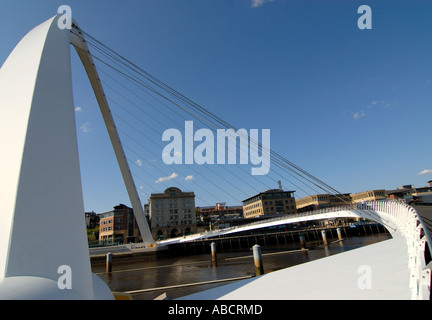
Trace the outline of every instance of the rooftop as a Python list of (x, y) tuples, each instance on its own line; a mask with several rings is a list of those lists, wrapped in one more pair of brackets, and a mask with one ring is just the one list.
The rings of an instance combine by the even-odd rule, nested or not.
[(255, 197), (265, 194), (271, 194), (288, 193), (292, 194), (297, 191), (288, 191), (277, 189), (271, 189), (264, 191), (247, 198), (241, 201), (243, 202), (247, 201)]

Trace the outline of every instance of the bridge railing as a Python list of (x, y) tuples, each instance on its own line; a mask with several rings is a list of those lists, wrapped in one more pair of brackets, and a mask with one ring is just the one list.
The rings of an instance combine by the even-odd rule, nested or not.
[[(255, 222), (245, 225), (223, 229), (224, 232), (231, 231), (249, 226), (257, 225), (293, 218), (305, 217), (343, 211), (354, 211), (361, 217), (371, 219), (381, 223), (388, 228), (390, 232), (393, 236), (400, 235), (404, 236), (407, 242), (408, 254), (408, 265), (410, 272), (409, 287), (412, 293), (412, 299), (417, 299), (421, 300), (430, 299), (431, 286), (432, 252), (432, 243), (430, 235), (426, 226), (415, 209), (407, 204), (403, 201), (395, 200), (383, 200), (353, 204), (349, 204), (337, 207), (326, 208), (287, 216), (286, 214), (282, 216)], [(221, 231), (209, 231), (207, 236), (216, 235)]]
[[(260, 224), (273, 222), (276, 221), (285, 220), (288, 218), (298, 218), (334, 212), (352, 210), (357, 210), (361, 209), (361, 206), (357, 204), (348, 204), (346, 205), (340, 206), (321, 209), (294, 214), (286, 215), (281, 215), (277, 217), (267, 219), (253, 222), (243, 225), (239, 226), (235, 226), (222, 229), (225, 231), (233, 230), (242, 228), (246, 226), (260, 225)], [(221, 231), (216, 230), (215, 232), (210, 231), (207, 233), (217, 233)]]
[(386, 201), (374, 203), (374, 210), (378, 212), (385, 212), (393, 217), (397, 222), (401, 232), (405, 237), (407, 241), (408, 253), (408, 264), (410, 271), (410, 277), (409, 286), (412, 291), (412, 298), (421, 300), (430, 299), (431, 281), (432, 257), (431, 258), (432, 248), (432, 241), (426, 225), (414, 208), (402, 202), (396, 202)]
[[(321, 214), (338, 211), (356, 210), (361, 208), (355, 204), (348, 204), (341, 206), (328, 208), (315, 210), (311, 211), (287, 215), (281, 215), (277, 217), (267, 219), (253, 222), (246, 224), (238, 226), (234, 226), (222, 229), (205, 231), (204, 234), (209, 237), (216, 236), (222, 232), (234, 231), (234, 230), (243, 228), (249, 226), (259, 225), (264, 223), (268, 223), (276, 221), (285, 220), (288, 218), (298, 218)], [(183, 241), (192, 240), (198, 236), (195, 234), (186, 236), (182, 236)], [(168, 242), (166, 240), (159, 242)]]
[[(431, 247), (432, 243), (430, 235), (426, 226), (415, 209), (407, 204), (403, 201), (393, 200), (382, 200), (363, 203), (353, 204), (316, 210), (292, 215), (282, 215), (282, 216), (255, 222), (245, 225), (205, 232), (199, 238), (215, 237), (223, 233), (232, 232), (248, 226), (260, 225), (282, 220), (305, 217), (322, 214), (325, 220), (325, 213), (331, 213), (345, 211), (349, 211), (356, 216), (373, 220), (382, 223), (385, 227), (389, 228), (390, 233), (394, 236), (400, 235), (406, 238), (408, 251), (407, 253), (408, 259), (407, 263), (410, 271), (409, 287), (412, 293), (412, 299), (426, 300), (430, 298), (431, 287), (432, 251)], [(192, 241), (197, 238), (197, 234), (183, 237), (183, 241)]]

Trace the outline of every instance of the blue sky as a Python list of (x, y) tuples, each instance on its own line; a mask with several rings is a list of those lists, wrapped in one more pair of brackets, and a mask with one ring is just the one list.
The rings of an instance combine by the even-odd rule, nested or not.
[[(15, 1), (3, 0), (0, 6), (0, 64), (4, 61), (22, 37), (35, 26), (54, 15), (61, 4), (71, 6), (73, 16), (84, 30), (161, 80), (238, 128), (271, 130), (271, 149), (313, 174), (341, 192), (353, 192), (381, 188), (391, 189), (404, 184), (425, 185), (432, 177), (430, 126), (432, 93), (432, 3), (428, 1), (390, 1), (192, 0), (100, 1)], [(239, 171), (228, 165), (178, 165), (166, 166), (161, 159), (163, 129), (174, 128), (183, 129), (184, 119), (158, 126), (147, 116), (137, 114), (135, 118), (117, 106), (112, 106), (142, 201), (146, 202), (151, 192), (160, 192), (170, 185), (196, 192), (196, 205), (212, 205), (220, 200), (232, 206), (258, 191), (276, 187), (280, 179), (285, 189), (296, 190), (296, 197), (306, 196), (287, 177), (280, 177), (274, 167), (267, 177), (250, 177), (250, 166), (245, 166)], [(130, 204), (103, 123), (89, 84), (75, 54), (73, 54), (74, 93), (84, 196), (86, 210), (107, 211), (119, 203)], [(372, 30), (360, 30), (357, 26), (357, 8), (364, 3), (372, 8)], [(107, 96), (116, 101), (123, 100), (107, 87)], [(109, 86), (116, 86), (102, 72), (101, 77)], [(197, 129), (204, 126), (195, 122)]]

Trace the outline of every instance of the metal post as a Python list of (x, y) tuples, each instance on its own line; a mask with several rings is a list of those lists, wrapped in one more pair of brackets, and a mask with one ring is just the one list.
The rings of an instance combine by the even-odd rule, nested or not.
[(325, 245), (327, 245), (328, 244), (326, 235), (326, 231), (324, 230), (321, 231), (321, 232), (324, 244)]
[(338, 238), (339, 240), (343, 240), (341, 230), (340, 228), (337, 228), (337, 232)]
[(113, 257), (112, 252), (111, 254), (110, 252), (106, 254), (106, 271), (107, 273), (111, 273), (112, 271), (112, 255)]
[(211, 246), (212, 263), (215, 268), (217, 266), (217, 262), (216, 247), (216, 243), (214, 242), (212, 242), (210, 246)]
[(300, 240), (301, 248), (304, 249), (306, 248), (305, 243), (305, 235), (302, 233), (301, 232), (299, 236)]
[(264, 274), (263, 263), (262, 261), (261, 246), (257, 244), (252, 247), (253, 252), (254, 262), (256, 272), (256, 276), (258, 276)]

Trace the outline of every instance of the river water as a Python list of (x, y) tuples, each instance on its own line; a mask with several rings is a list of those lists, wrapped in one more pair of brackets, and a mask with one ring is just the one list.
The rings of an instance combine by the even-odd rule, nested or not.
[[(179, 288), (172, 288), (152, 289), (156, 288), (239, 277), (255, 276), (255, 269), (251, 250), (238, 250), (229, 252), (222, 252), (217, 254), (218, 262), (215, 268), (212, 263), (210, 254), (203, 254), (184, 256), (167, 256), (145, 261), (136, 258), (129, 260), (114, 260), (112, 273), (106, 274), (104, 262), (92, 262), (93, 272), (103, 279), (113, 292), (125, 292), (146, 289), (150, 290), (145, 292), (136, 292), (131, 294), (134, 300), (152, 300), (164, 293), (173, 299), (226, 284), (230, 282), (190, 286)], [(308, 251), (299, 251), (299, 244), (292, 243), (276, 246), (262, 247), (264, 271), (266, 273), (274, 271), (364, 246), (388, 239), (390, 235), (386, 233), (381, 234), (349, 237), (341, 241), (335, 241), (324, 247), (321, 242), (307, 242)]]

